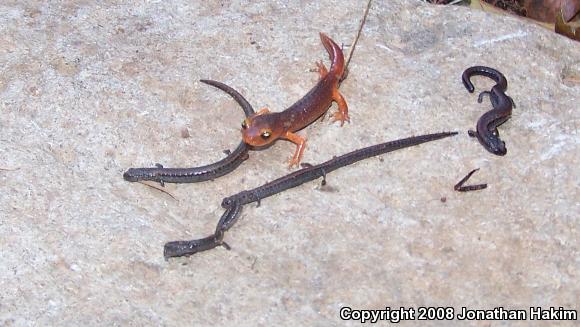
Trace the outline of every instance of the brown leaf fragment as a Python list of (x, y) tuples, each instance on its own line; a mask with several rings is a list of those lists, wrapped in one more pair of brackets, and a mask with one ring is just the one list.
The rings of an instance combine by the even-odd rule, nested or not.
[(569, 22), (573, 17), (577, 15), (580, 10), (580, 0), (525, 0), (525, 3), (524, 7), (528, 15), (528, 17), (539, 21), (553, 23), (557, 20), (557, 15), (560, 11), (562, 9), (564, 21)]
[(501, 9), (513, 14), (526, 17), (527, 15), (526, 9), (524, 6), (524, 0), (483, 0), (487, 3)]
[(564, 21), (563, 15), (562, 11), (560, 11), (558, 16), (557, 17), (555, 25), (555, 29), (556, 33), (567, 36), (568, 37), (572, 39), (580, 41), (580, 27), (576, 24), (573, 25), (572, 23), (568, 24)]
[(562, 9), (564, 21), (569, 22), (580, 13), (580, 0), (483, 0), (481, 1), (513, 14), (529, 18), (540, 22), (555, 23), (557, 15), (560, 11)]

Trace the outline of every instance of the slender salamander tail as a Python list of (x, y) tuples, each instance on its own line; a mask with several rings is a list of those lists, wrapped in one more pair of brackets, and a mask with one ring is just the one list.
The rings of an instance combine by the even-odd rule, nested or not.
[(234, 89), (223, 83), (217, 81), (201, 79), (200, 82), (213, 86), (229, 94), (242, 108), (244, 112), (246, 117), (252, 116), (255, 112), (253, 108), (249, 102), (238, 92)]
[(440, 139), (447, 137), (453, 136), (458, 134), (458, 132), (442, 132), (440, 133), (428, 134), (424, 136), (431, 140), (435, 140)]
[(475, 89), (475, 88), (473, 84), (470, 79), (471, 75), (469, 75), (470, 68), (469, 68), (465, 70), (462, 75), (462, 80), (463, 84), (469, 93), (473, 93)]
[(507, 89), (507, 80), (503, 74), (497, 70), (493, 68), (484, 66), (475, 66), (467, 68), (463, 73), (462, 76), (462, 81), (466, 89), (471, 93), (473, 93), (475, 89), (473, 84), (470, 79), (473, 75), (479, 75), (487, 77), (493, 79), (500, 88), (504, 91)]
[(340, 80), (345, 72), (345, 61), (343, 53), (341, 48), (329, 37), (324, 33), (320, 31), (320, 38), (327, 52), (328, 52), (331, 63), (330, 69), (330, 73), (332, 73)]
[(413, 141), (409, 142), (413, 145), (417, 145), (428, 142), (437, 140), (456, 135), (459, 133), (457, 132), (441, 132), (439, 133), (429, 134), (418, 136), (410, 139)]
[(427, 134), (418, 136), (410, 137), (405, 139), (397, 140), (398, 141), (402, 141), (406, 143), (406, 145), (400, 148), (403, 148), (421, 144), (424, 143), (437, 140), (456, 135), (459, 133), (457, 132), (441, 132), (439, 133)]

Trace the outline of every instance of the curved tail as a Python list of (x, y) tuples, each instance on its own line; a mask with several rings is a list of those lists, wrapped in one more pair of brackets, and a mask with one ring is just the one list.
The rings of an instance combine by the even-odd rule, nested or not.
[(329, 55), (330, 60), (331, 64), (329, 72), (333, 74), (340, 80), (345, 72), (345, 62), (343, 53), (341, 48), (329, 37), (324, 33), (320, 32), (320, 37), (323, 44)]
[(470, 80), (471, 76), (478, 75), (484, 76), (493, 79), (500, 88), (505, 92), (507, 88), (507, 81), (504, 75), (496, 69), (484, 66), (474, 66), (468, 68), (463, 72), (462, 77), (462, 81), (468, 92), (473, 93), (475, 88), (473, 84)]

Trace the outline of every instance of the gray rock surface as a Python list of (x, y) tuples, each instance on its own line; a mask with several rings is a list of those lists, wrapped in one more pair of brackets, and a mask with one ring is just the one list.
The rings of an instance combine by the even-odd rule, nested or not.
[[(462, 132), (457, 136), (367, 160), (329, 175), (327, 188), (313, 182), (264, 200), (261, 207), (247, 206), (239, 223), (225, 236), (233, 250), (218, 249), (189, 257), (165, 261), (161, 250), (166, 241), (204, 237), (212, 232), (221, 213), (221, 198), (287, 174), (286, 161), (295, 146), (282, 140), (266, 151), (256, 152), (235, 172), (212, 182), (164, 187), (178, 200), (145, 185), (125, 182), (121, 174), (129, 167), (150, 166), (158, 162), (170, 167), (202, 165), (223, 158), (222, 150), (236, 147), (242, 113), (228, 96), (198, 82), (202, 77), (222, 81), (238, 89), (256, 108), (267, 107), (279, 112), (304, 95), (316, 83), (317, 74), (309, 72), (316, 60), (328, 60), (317, 35), (323, 30), (339, 43), (351, 44), (366, 3), (325, 0), (312, 3), (231, 1), (189, 2), (94, 3), (89, 1), (3, 1), (0, 5), (0, 168), (17, 170), (0, 170), (0, 325), (283, 325), (324, 326), (339, 324), (340, 307), (379, 309), (388, 307), (451, 306), (477, 309), (547, 307), (580, 308), (579, 198), (579, 85), (563, 83), (562, 74), (580, 66), (580, 45), (527, 22), (457, 7), (431, 6), (419, 1), (375, 0), (341, 90), (350, 106), (351, 124), (342, 127), (319, 121), (301, 132), (309, 141), (303, 161), (316, 163), (364, 146), (413, 135), (452, 130)], [(517, 103), (512, 119), (500, 129), (508, 148), (507, 157), (492, 156), (465, 133), (491, 105), (476, 103), (476, 96), (465, 91), (459, 77), (465, 68), (478, 64), (496, 67), (508, 76), (508, 93)], [(471, 181), (490, 183), (485, 191), (459, 194), (452, 187), (468, 170), (482, 168)], [(476, 77), (477, 92), (491, 87), (491, 80)]]

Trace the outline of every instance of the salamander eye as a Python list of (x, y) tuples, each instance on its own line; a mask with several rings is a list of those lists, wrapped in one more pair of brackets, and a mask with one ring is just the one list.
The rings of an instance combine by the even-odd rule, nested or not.
[(241, 124), (241, 126), (243, 129), (247, 129), (248, 126), (247, 125), (246, 120), (243, 120)]
[(263, 139), (267, 139), (271, 136), (271, 132), (266, 130), (264, 131), (262, 131), (261, 136)]

